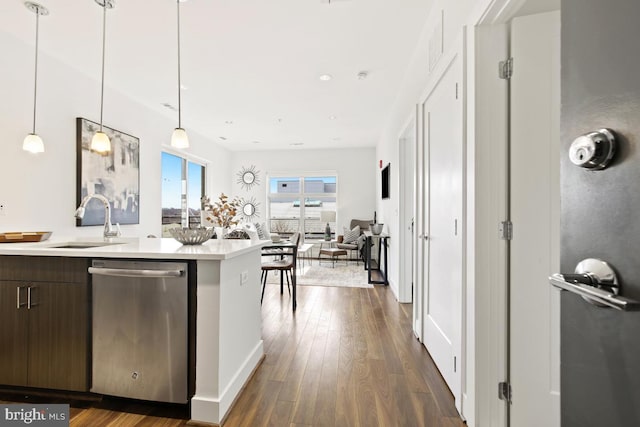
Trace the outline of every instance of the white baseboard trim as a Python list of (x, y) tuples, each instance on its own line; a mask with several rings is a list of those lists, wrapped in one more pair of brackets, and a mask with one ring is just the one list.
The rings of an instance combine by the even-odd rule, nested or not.
[(388, 285), (394, 295), (396, 300), (399, 302), (400, 302), (399, 294), (399, 290), (397, 285), (396, 284), (392, 279), (388, 279)]
[(191, 421), (195, 422), (210, 423), (216, 425), (220, 425), (239, 393), (245, 385), (260, 362), (264, 354), (263, 340), (260, 340), (254, 348), (228, 384), (218, 396), (213, 396), (199, 395), (197, 391), (191, 400)]

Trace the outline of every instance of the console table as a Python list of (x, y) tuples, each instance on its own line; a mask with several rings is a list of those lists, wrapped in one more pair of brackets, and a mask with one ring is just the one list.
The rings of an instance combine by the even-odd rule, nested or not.
[[(367, 230), (368, 231), (364, 231), (365, 239), (365, 269), (368, 270), (368, 283), (373, 284), (381, 284), (388, 285), (387, 273), (388, 269), (387, 252), (389, 235), (384, 233), (376, 235)], [(372, 253), (371, 248), (375, 239), (378, 243), (378, 253), (377, 259), (372, 259)], [(381, 278), (381, 280), (376, 280), (372, 279), (372, 271), (377, 271)]]

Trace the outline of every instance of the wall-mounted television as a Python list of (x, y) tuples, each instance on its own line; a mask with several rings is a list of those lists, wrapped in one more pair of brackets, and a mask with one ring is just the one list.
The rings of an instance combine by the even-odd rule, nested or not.
[(381, 193), (382, 199), (389, 199), (390, 197), (390, 163), (389, 163), (382, 169), (381, 174)]

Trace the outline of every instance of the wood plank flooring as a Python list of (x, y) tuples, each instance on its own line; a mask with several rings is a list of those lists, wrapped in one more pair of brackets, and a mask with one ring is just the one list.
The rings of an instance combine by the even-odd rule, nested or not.
[[(281, 297), (278, 285), (267, 285), (263, 306), (263, 335), (266, 357), (239, 397), (224, 422), (224, 427), (247, 426), (398, 426), (453, 427), (464, 426), (458, 415), (449, 391), (425, 348), (414, 338), (411, 328), (412, 304), (398, 304), (389, 287), (377, 286), (372, 289), (305, 286), (298, 286), (298, 309), (292, 314), (290, 297), (286, 291)], [(115, 399), (96, 403), (72, 404), (70, 425), (99, 427), (184, 426), (188, 417), (185, 406), (165, 407)]]

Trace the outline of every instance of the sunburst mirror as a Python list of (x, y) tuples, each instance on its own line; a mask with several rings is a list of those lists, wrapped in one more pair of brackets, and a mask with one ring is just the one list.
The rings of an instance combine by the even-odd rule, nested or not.
[(243, 167), (237, 174), (237, 183), (241, 185), (244, 189), (248, 191), (254, 186), (260, 184), (259, 175), (258, 177), (259, 172), (256, 168), (254, 164), (249, 167)]
[(259, 212), (258, 208), (259, 204), (253, 196), (249, 199), (243, 199), (240, 206), (241, 210), (241, 214), (246, 221), (250, 221), (254, 219), (259, 217)]

